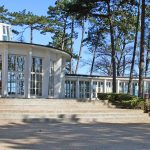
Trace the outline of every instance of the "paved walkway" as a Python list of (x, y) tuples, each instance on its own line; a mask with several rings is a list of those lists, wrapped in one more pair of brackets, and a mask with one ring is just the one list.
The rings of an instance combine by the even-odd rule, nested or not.
[(150, 124), (111, 124), (107, 123), (91, 124), (66, 123), (55, 120), (47, 120), (45, 123), (40, 120), (30, 120), (32, 121), (27, 121), (23, 123), (10, 123), (5, 125), (3, 124), (0, 125), (0, 150), (17, 150), (15, 149), (24, 150), (150, 150)]

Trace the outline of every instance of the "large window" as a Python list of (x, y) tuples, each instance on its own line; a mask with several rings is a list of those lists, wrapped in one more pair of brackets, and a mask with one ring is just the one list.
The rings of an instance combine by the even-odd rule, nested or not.
[(104, 91), (104, 83), (105, 82), (101, 81), (99, 82), (98, 83), (98, 93), (103, 93)]
[(138, 82), (134, 81), (132, 84), (132, 95), (137, 96), (138, 96)]
[(3, 34), (6, 34), (6, 29), (4, 25), (3, 28)]
[(42, 58), (34, 57), (32, 59), (32, 63), (31, 76), (30, 91), (31, 96), (42, 96)]
[(112, 82), (108, 81), (106, 83), (106, 91), (107, 93), (111, 93), (112, 91)]
[(97, 82), (94, 81), (93, 84), (93, 98), (96, 98), (97, 94), (96, 96), (97, 92)]
[(2, 56), (0, 54), (0, 96), (2, 93)]
[(25, 60), (24, 56), (16, 55), (8, 55), (8, 87), (7, 85), (8, 91), (8, 95), (24, 95), (24, 74), (25, 64)]
[(50, 66), (49, 79), (49, 96), (53, 97), (54, 95), (54, 61), (50, 61)]
[(90, 98), (90, 83), (87, 81), (79, 81), (79, 97), (82, 98)]
[(66, 82), (65, 80), (65, 97), (68, 98), (76, 98), (76, 81), (71, 81), (67, 80)]

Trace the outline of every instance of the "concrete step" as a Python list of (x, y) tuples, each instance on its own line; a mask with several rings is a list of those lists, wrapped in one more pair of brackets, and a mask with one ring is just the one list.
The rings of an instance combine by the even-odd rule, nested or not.
[(83, 112), (87, 113), (85, 112), (101, 112), (116, 113), (122, 113), (139, 114), (139, 113), (143, 114), (143, 110), (131, 109), (124, 109), (104, 108), (106, 107), (102, 108), (90, 108), (92, 107), (84, 108), (69, 108), (71, 107), (67, 108), (61, 107), (62, 108), (52, 107), (54, 108), (35, 106), (25, 106), (27, 107), (22, 106), (19, 106), (15, 107), (1, 107), (0, 109), (0, 113), (3, 112), (20, 112), (24, 111), (23, 112), (27, 111), (28, 113), (28, 111), (33, 112), (55, 112), (59, 111), (64, 112), (72, 112), (74, 113)]
[(40, 113), (42, 112), (36, 113), (18, 113), (12, 112), (14, 113), (2, 113), (0, 116), (0, 121), (3, 120), (8, 120), (12, 121), (16, 120), (21, 121), (32, 120), (36, 119), (47, 120), (54, 120), (52, 119), (58, 120), (65, 121), (82, 122), (80, 123), (86, 122), (90, 123), (95, 122), (123, 122), (146, 123), (150, 123), (150, 119), (148, 116), (144, 115), (132, 115), (118, 114), (99, 113), (93, 114), (70, 114), (66, 113), (66, 114), (59, 113), (53, 114), (55, 113)]
[(0, 104), (7, 105), (49, 105), (47, 104), (52, 105), (52, 104), (71, 105), (80, 105), (78, 104), (83, 105), (106, 105), (110, 104), (107, 100), (105, 101), (101, 101), (97, 100), (93, 101), (79, 101), (74, 99), (73, 101), (73, 99), (69, 100), (65, 100), (59, 99), (61, 100), (53, 99), (0, 99)]
[(120, 109), (112, 107), (109, 107), (109, 105), (108, 101), (89, 101), (83, 102), (76, 100), (70, 99), (70, 100), (38, 99), (0, 99), (0, 121), (6, 120), (9, 121), (24, 121), (37, 119), (46, 120), (52, 120), (71, 121), (84, 123), (101, 122), (114, 122), (123, 123), (121, 122), (130, 123), (150, 123), (150, 118), (148, 114), (144, 114), (142, 110), (124, 109)]

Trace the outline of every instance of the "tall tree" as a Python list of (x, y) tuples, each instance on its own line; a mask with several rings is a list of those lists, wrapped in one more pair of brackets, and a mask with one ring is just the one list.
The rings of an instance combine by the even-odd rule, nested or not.
[(138, 5), (137, 19), (135, 27), (135, 33), (134, 46), (132, 58), (131, 66), (129, 79), (128, 86), (128, 94), (132, 93), (131, 92), (131, 85), (133, 77), (133, 73), (135, 62), (136, 51), (137, 45), (137, 41), (139, 28), (139, 24), (140, 12), (140, 0), (139, 0)]
[[(64, 10), (63, 12), (64, 4), (62, 1), (58, 0), (56, 2), (56, 5), (54, 6), (49, 6), (48, 10), (47, 14), (48, 12), (48, 18), (50, 21), (49, 27), (51, 30), (51, 28), (53, 29), (54, 37), (57, 33), (61, 33), (61, 36), (58, 37), (61, 38), (60, 45), (60, 47), (56, 47), (61, 49), (64, 50), (65, 45), (65, 41), (67, 37), (66, 38), (68, 26), (69, 22), (68, 21), (69, 18), (68, 13), (67, 14)], [(50, 30), (47, 27), (46, 30), (47, 28), (46, 32)], [(52, 32), (52, 30), (49, 31), (51, 32)], [(53, 24), (51, 23), (52, 21), (53, 23)]]
[(81, 39), (79, 52), (77, 60), (77, 62), (75, 70), (75, 74), (77, 74), (79, 66), (81, 55), (83, 47), (83, 43), (85, 32), (85, 20), (83, 19), (81, 19), (81, 26), (82, 30), (81, 33), (82, 31), (81, 35)]
[(144, 71), (144, 43), (145, 29), (145, 0), (142, 0), (142, 4), (141, 17), (141, 32), (140, 47), (140, 55), (139, 70), (139, 82), (138, 86), (139, 84), (138, 90), (139, 88), (138, 92), (138, 96), (140, 97), (143, 97), (143, 85), (144, 87), (143, 83)]
[(4, 6), (0, 6), (0, 22), (4, 23), (8, 23), (10, 20), (9, 21), (10, 17), (9, 19), (9, 13), (7, 8), (6, 10)]
[[(78, 14), (78, 17), (83, 17), (83, 16), (87, 18), (91, 17), (94, 18), (98, 19), (98, 18), (106, 20), (107, 28), (108, 30), (105, 32), (108, 32), (110, 36), (111, 55), (112, 66), (113, 70), (113, 91), (115, 94), (116, 90), (116, 60), (115, 55), (116, 57), (115, 39), (114, 34), (115, 34), (114, 29), (114, 18), (118, 18), (118, 14), (116, 14), (117, 9), (123, 8), (122, 7), (123, 5), (128, 4), (134, 3), (134, 0), (123, 1), (121, 0), (117, 1), (113, 0), (86, 0), (88, 1), (82, 0), (71, 0), (69, 4), (68, 5), (68, 12), (72, 12), (74, 14)], [(128, 12), (127, 11), (127, 7), (125, 11), (124, 9), (124, 13)], [(114, 12), (115, 10), (115, 14)], [(109, 30), (109, 32), (107, 31)], [(107, 35), (108, 37), (108, 34)]]
[(47, 24), (47, 20), (48, 21), (46, 17), (44, 16), (39, 16), (35, 15), (31, 12), (26, 12), (26, 10), (22, 10), (24, 11), (16, 12), (11, 13), (11, 15), (13, 19), (11, 21), (12, 25), (18, 26), (16, 25), (18, 25), (24, 28), (22, 33), (27, 29), (29, 28), (30, 30), (30, 43), (33, 43), (33, 31), (36, 30), (41, 31), (43, 28), (44, 24)]

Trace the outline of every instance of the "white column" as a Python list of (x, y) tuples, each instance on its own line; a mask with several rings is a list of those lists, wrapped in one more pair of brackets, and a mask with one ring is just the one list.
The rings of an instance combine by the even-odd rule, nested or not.
[(43, 74), (42, 89), (42, 97), (44, 98), (48, 98), (48, 92), (49, 82), (50, 68), (50, 57), (48, 54), (43, 60), (43, 67), (42, 65), (43, 69)]
[(60, 79), (61, 83), (61, 87), (60, 94), (60, 98), (65, 98), (65, 75), (66, 63), (66, 59), (64, 58), (62, 58), (62, 65), (60, 78), (61, 80)]
[(54, 70), (54, 98), (60, 98), (61, 94), (61, 82), (60, 78), (61, 76), (61, 72), (62, 58), (58, 58), (56, 62), (55, 61)]
[(106, 79), (104, 79), (104, 93), (106, 93)]
[(77, 76), (76, 85), (76, 98), (80, 98), (79, 95), (79, 78)]
[(97, 100), (97, 95), (99, 86), (99, 82), (97, 81), (96, 87), (95, 91), (96, 90), (95, 96)]
[(5, 97), (8, 95), (7, 87), (8, 77), (8, 46), (7, 49), (4, 49), (2, 63), (2, 96)]
[(123, 87), (123, 93), (127, 92), (125, 90), (126, 85), (125, 87), (126, 83), (124, 80)]
[(26, 62), (25, 75), (25, 98), (30, 98), (30, 89), (31, 75), (32, 60), (32, 49), (31, 49), (28, 54), (26, 58)]
[(120, 85), (120, 80), (118, 78), (117, 83), (117, 93), (119, 93)]
[(90, 83), (90, 99), (94, 98), (93, 97), (93, 80), (91, 78)]

